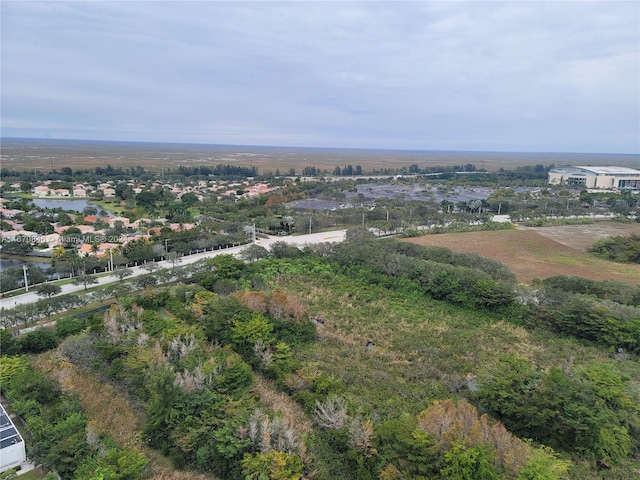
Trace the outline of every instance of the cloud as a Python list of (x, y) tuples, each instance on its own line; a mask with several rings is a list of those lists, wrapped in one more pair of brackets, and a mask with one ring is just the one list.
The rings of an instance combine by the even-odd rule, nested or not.
[(638, 152), (640, 148), (640, 52), (640, 24), (637, 4), (626, 2), (170, 2), (4, 2), (2, 8), (2, 135), (46, 130), (46, 125), (57, 125), (56, 132), (68, 137), (94, 135), (110, 139), (404, 148), (553, 150)]

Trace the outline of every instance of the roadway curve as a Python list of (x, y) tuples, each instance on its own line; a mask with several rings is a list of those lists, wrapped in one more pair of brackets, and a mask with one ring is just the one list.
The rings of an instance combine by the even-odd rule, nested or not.
[[(268, 250), (273, 243), (281, 241), (294, 245), (301, 246), (307, 244), (311, 244), (331, 242), (342, 242), (345, 238), (346, 230), (340, 230), (293, 236), (270, 236), (266, 238), (261, 238), (256, 241), (256, 244), (262, 246)], [(187, 265), (202, 259), (212, 257), (223, 254), (230, 254), (234, 255), (239, 253), (250, 244), (219, 250), (209, 251), (181, 257), (180, 266)], [(35, 291), (3, 299), (0, 299), (0, 308), (10, 309), (18, 305), (36, 302), (41, 299)], [(81, 291), (85, 287), (81, 285), (66, 284), (62, 286), (61, 295)], [(118, 281), (117, 277), (111, 276), (98, 277), (98, 284), (91, 285), (93, 287), (113, 283)], [(129, 279), (149, 272), (141, 267), (132, 267), (133, 275), (127, 278)], [(167, 268), (171, 267), (171, 261), (162, 261), (158, 263), (159, 268)]]

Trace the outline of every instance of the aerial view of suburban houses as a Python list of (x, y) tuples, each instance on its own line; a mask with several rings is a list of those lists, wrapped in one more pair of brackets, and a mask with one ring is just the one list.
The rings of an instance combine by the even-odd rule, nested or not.
[[(127, 216), (111, 214), (106, 210), (97, 206), (88, 208), (89, 215), (82, 212), (64, 214), (65, 222), (56, 221), (58, 214), (54, 214), (48, 227), (34, 231), (27, 229), (21, 219), (26, 211), (13, 208), (0, 208), (0, 214), (2, 221), (12, 228), (0, 231), (0, 239), (5, 242), (28, 241), (38, 246), (37, 254), (41, 256), (53, 256), (57, 247), (70, 246), (76, 247), (78, 255), (102, 258), (116, 251), (131, 242), (149, 239), (164, 226), (174, 232), (193, 229), (198, 224), (193, 222), (173, 222), (161, 217), (140, 217), (133, 220)], [(200, 180), (191, 184), (172, 184), (155, 181), (145, 183), (130, 181), (117, 183), (112, 181), (95, 184), (87, 183), (68, 184), (62, 189), (59, 182), (44, 180), (31, 188), (28, 193), (35, 199), (96, 200), (115, 199), (118, 185), (125, 185), (132, 192), (131, 199), (146, 190), (153, 189), (160, 189), (167, 192), (172, 199), (179, 200), (186, 194), (194, 195), (198, 201), (211, 197), (218, 199), (226, 197), (237, 200), (266, 194), (275, 188), (264, 182), (240, 181), (206, 181)], [(20, 191), (21, 187), (20, 182), (8, 185), (10, 190)], [(8, 201), (4, 198), (0, 198), (0, 206)], [(119, 234), (113, 234), (114, 228)], [(106, 236), (110, 230), (112, 235)], [(64, 208), (64, 202), (60, 208)]]

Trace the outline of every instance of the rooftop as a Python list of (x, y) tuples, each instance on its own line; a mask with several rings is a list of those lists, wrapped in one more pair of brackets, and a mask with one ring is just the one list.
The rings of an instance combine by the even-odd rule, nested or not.
[(555, 168), (551, 171), (558, 171), (558, 172), (575, 170), (580, 169), (597, 174), (629, 174), (640, 175), (640, 170), (638, 170), (626, 167), (612, 166), (567, 166), (565, 167), (561, 167)]
[(15, 426), (9, 417), (7, 413), (2, 405), (0, 405), (0, 449), (3, 449), (15, 444), (23, 441)]

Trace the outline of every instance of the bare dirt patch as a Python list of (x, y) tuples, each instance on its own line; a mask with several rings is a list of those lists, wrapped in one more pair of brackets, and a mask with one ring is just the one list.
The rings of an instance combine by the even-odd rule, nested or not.
[(612, 280), (637, 285), (640, 281), (640, 265), (620, 264), (599, 259), (588, 253), (587, 249), (598, 237), (605, 236), (628, 235), (632, 233), (640, 234), (640, 224), (622, 224), (611, 222), (599, 222), (594, 224), (551, 227), (519, 227), (514, 230), (439, 234), (407, 239), (405, 241), (422, 245), (446, 247), (454, 251), (474, 253), (500, 261), (513, 271), (519, 282), (530, 284), (534, 278), (546, 278), (557, 275), (578, 276), (595, 280)]
[(596, 240), (603, 237), (624, 236), (635, 234), (640, 234), (640, 224), (627, 224), (612, 222), (597, 222), (592, 224), (564, 226), (540, 227), (518, 227), (521, 229), (534, 231), (539, 234), (571, 248), (585, 252)]

